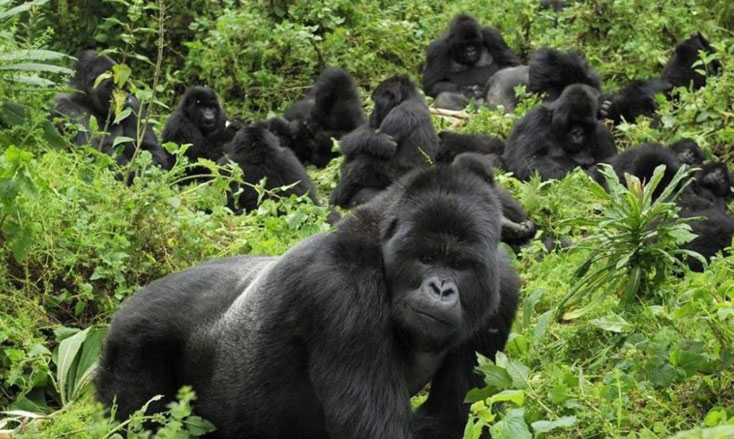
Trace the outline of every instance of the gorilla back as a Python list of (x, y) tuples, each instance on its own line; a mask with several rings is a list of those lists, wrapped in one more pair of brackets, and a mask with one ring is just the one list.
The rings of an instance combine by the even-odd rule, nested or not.
[[(516, 311), (518, 280), (499, 247), (501, 210), (493, 189), (477, 175), (454, 166), (414, 171), (339, 223), (337, 231), (314, 236), (279, 257), (240, 256), (206, 263), (156, 281), (131, 298), (114, 317), (104, 350), (97, 378), (97, 395), (109, 407), (117, 395), (117, 417), (122, 420), (157, 393), (166, 397), (148, 410), (158, 412), (183, 384), (191, 384), (198, 394), (197, 413), (215, 424), (218, 430), (209, 437), (224, 439), (263, 439), (291, 437), (305, 439), (356, 439), (461, 438), (469, 407), (462, 402), (467, 391), (482, 382), (474, 372), (476, 351), (491, 357), (505, 344)], [(416, 414), (411, 413), (409, 397), (432, 382), (429, 398)]]

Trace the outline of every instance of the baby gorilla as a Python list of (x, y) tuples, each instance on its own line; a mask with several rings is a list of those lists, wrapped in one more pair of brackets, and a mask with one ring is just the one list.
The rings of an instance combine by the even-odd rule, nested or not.
[(713, 207), (721, 209), (725, 211), (728, 204), (732, 198), (732, 176), (726, 164), (719, 162), (714, 162), (703, 165), (694, 175), (692, 182), (681, 196), (680, 204), (689, 209), (696, 210), (704, 210)]
[(435, 106), (452, 110), (461, 110), (474, 98), (479, 105), (483, 103), (486, 85), (490, 77), (500, 69), (520, 65), (519, 59), (509, 48), (501, 35), (496, 29), (489, 27), (481, 27), (473, 17), (462, 13), (453, 19), (449, 32), (430, 44), (427, 50), (427, 60), (423, 78), (423, 88), (426, 94), (435, 98)]
[(682, 139), (670, 145), (670, 148), (676, 155), (680, 164), (685, 164), (691, 167), (697, 166), (702, 164), (705, 157), (703, 151), (697, 143), (690, 139)]
[(503, 157), (506, 169), (512, 172), (521, 180), (529, 180), (534, 172), (538, 172), (543, 180), (561, 178), (578, 166), (586, 168), (613, 156), (616, 152), (612, 135), (605, 126), (597, 120), (599, 92), (588, 85), (576, 84), (565, 88), (558, 99), (552, 102), (543, 104), (531, 110), (516, 125), (507, 142), (507, 146)]
[[(224, 156), (217, 162), (221, 165), (227, 164), (230, 160), (242, 168), (245, 185), (234, 185), (231, 192), (236, 195), (228, 201), (230, 208), (235, 212), (239, 213), (254, 210), (258, 204), (258, 193), (251, 186), (266, 178), (265, 189), (269, 190), (298, 183), (294, 186), (279, 193), (286, 197), (292, 194), (299, 195), (308, 194), (314, 205), (320, 205), (316, 195), (316, 189), (303, 166), (290, 149), (281, 147), (276, 136), (271, 133), (263, 124), (256, 124), (239, 130), (230, 143), (224, 146)], [(240, 188), (242, 192), (237, 199), (237, 193)]]
[[(343, 439), (460, 439), (467, 421), (468, 405), (463, 402), (467, 391), (483, 383), (476, 371), (476, 351), (491, 358), (505, 346), (517, 307), (519, 280), (500, 247), (501, 208), (492, 187), (472, 172), (451, 166), (415, 171), (338, 223), (336, 230), (308, 238), (279, 257), (238, 256), (202, 264), (153, 282), (127, 301), (114, 317), (109, 331), (96, 378), (97, 397), (108, 407), (117, 402), (116, 419), (123, 420), (158, 393), (165, 397), (149, 405), (149, 412), (161, 412), (182, 385), (191, 385), (197, 393), (196, 412), (217, 426), (210, 439), (338, 438)], [(414, 414), (411, 410), (410, 397), (431, 383), (428, 399)]]
[[(199, 158), (207, 159), (217, 162), (223, 155), (222, 145), (232, 140), (240, 123), (228, 128), (226, 124), (226, 116), (219, 103), (216, 93), (210, 87), (194, 86), (187, 90), (178, 108), (169, 118), (162, 134), (162, 142), (173, 142), (180, 145), (187, 144), (191, 145), (184, 153), (191, 163), (195, 163)], [(187, 175), (193, 175), (207, 173), (207, 168), (198, 166), (187, 169)]]

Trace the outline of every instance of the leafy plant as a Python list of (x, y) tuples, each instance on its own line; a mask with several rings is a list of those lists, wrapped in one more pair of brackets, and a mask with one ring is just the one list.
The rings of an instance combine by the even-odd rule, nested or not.
[[(595, 184), (594, 191), (599, 198), (606, 201), (599, 216), (583, 221), (594, 231), (576, 247), (590, 251), (589, 256), (576, 272), (576, 277), (580, 278), (558, 306), (556, 315), (565, 319), (574, 319), (582, 315), (611, 292), (616, 292), (621, 298), (621, 305), (630, 305), (636, 297), (652, 293), (673, 269), (683, 267), (681, 257), (694, 257), (705, 262), (700, 255), (678, 247), (696, 238), (686, 220), (677, 216), (678, 208), (674, 202), (685, 187), (692, 171), (681, 168), (655, 200), (653, 196), (664, 175), (665, 165), (657, 166), (650, 181), (644, 184), (637, 177), (625, 174), (626, 186), (621, 184), (611, 166), (603, 165), (602, 173), (609, 191)], [(596, 296), (588, 306), (566, 312), (567, 308), (574, 306), (584, 298)]]

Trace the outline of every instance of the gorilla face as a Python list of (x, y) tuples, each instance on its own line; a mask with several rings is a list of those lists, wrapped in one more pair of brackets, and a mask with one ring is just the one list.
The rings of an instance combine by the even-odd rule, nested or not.
[(694, 166), (702, 164), (704, 159), (704, 154), (700, 147), (693, 141), (689, 139), (684, 139), (672, 144), (670, 147), (676, 154), (680, 163), (690, 166)]
[[(459, 195), (452, 197), (429, 195), (421, 198), (421, 206), (410, 200), (403, 200), (398, 212), (383, 235), (384, 267), (392, 304), (391, 310), (395, 327), (405, 343), (419, 351), (439, 352), (449, 348), (474, 332), (487, 316), (496, 310), (499, 300), (497, 281), (497, 262), (495, 258), (499, 236), (501, 209), (491, 192), (485, 199), (462, 200)], [(498, 213), (491, 221), (479, 222), (471, 218), (484, 218), (478, 208)]]
[(473, 66), (478, 62), (481, 56), (483, 44), (483, 40), (480, 27), (474, 18), (464, 15), (459, 15), (452, 24), (449, 35), (449, 46), (451, 54), (453, 60), (461, 64), (468, 66)]
[(211, 89), (207, 87), (200, 87), (196, 86), (188, 91), (184, 99), (184, 110), (187, 118), (193, 122), (204, 134), (218, 130), (222, 124), (222, 120), (221, 109), (215, 92)]
[(572, 154), (581, 152), (588, 148), (589, 141), (593, 136), (598, 123), (596, 116), (598, 109), (598, 91), (586, 85), (574, 85), (566, 88), (559, 98), (551, 104), (552, 111), (551, 130), (565, 151)]
[(725, 164), (721, 163), (712, 163), (705, 166), (702, 170), (698, 172), (696, 179), (701, 186), (709, 190), (718, 197), (728, 197), (731, 192), (731, 176)]
[(114, 87), (114, 81), (109, 78), (102, 81), (95, 87), (92, 86), (88, 92), (91, 106), (97, 112), (104, 114), (109, 110), (111, 104)]

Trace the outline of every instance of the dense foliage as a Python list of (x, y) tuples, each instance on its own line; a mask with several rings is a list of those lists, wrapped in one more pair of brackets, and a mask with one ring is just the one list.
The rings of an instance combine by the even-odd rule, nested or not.
[[(130, 88), (144, 103), (152, 103), (151, 118), (158, 132), (184, 87), (205, 83), (218, 91), (229, 114), (253, 121), (278, 112), (299, 96), (324, 66), (339, 65), (354, 75), (365, 98), (378, 82), (396, 72), (406, 72), (419, 81), (426, 45), (442, 33), (453, 14), (466, 11), (501, 30), (509, 45), (523, 57), (541, 46), (581, 50), (611, 89), (628, 80), (658, 75), (676, 42), (699, 30), (712, 42), (725, 69), (698, 92), (682, 92), (677, 102), (661, 102), (661, 124), (654, 128), (647, 119), (614, 128), (619, 147), (693, 137), (709, 156), (734, 161), (734, 6), (727, 0), (627, 0), (574, 2), (560, 14), (538, 8), (539, 1), (337, 0), (293, 1), (289, 0), (156, 2), (148, 0), (0, 1), (0, 410), (11, 410), (0, 417), (0, 431), (17, 427), (17, 438), (114, 438), (124, 428), (133, 432), (127, 437), (142, 437), (142, 414), (123, 426), (112, 423), (93, 400), (88, 384), (106, 324), (124, 299), (151, 280), (211, 258), (243, 253), (280, 254), (304, 237), (326, 230), (326, 209), (297, 198), (268, 200), (250, 215), (236, 216), (224, 207), (229, 178), (220, 176), (209, 182), (180, 187), (186, 160), (167, 173), (150, 167), (147, 153), (123, 171), (93, 149), (72, 149), (46, 119), (54, 95), (65, 88), (72, 56), (85, 48), (110, 49), (112, 58), (131, 67)], [(495, 438), (605, 438), (734, 438), (734, 257), (717, 259), (699, 275), (626, 239), (620, 229), (663, 221), (667, 234), (654, 248), (673, 252), (687, 230), (661, 205), (645, 201), (642, 187), (607, 195), (580, 171), (556, 182), (521, 182), (503, 174), (497, 179), (522, 202), (543, 236), (565, 237), (579, 245), (549, 254), (537, 239), (514, 261), (523, 279), (523, 300), (506, 353), (493, 362), (479, 359), (487, 386), (467, 396), (473, 404), (466, 437), (475, 438), (485, 426)], [(211, 426), (190, 412), (196, 398), (185, 388), (167, 413), (156, 418), (164, 427), (154, 437), (197, 437)], [(512, 115), (479, 108), (457, 130), (507, 136), (516, 120), (538, 101), (529, 95)], [(308, 169), (325, 201), (337, 181), (339, 159), (323, 170)], [(585, 311), (558, 319), (570, 293)], [(165, 45), (160, 60), (156, 43), (162, 26)], [(130, 186), (121, 181), (121, 172), (135, 176)], [(446, 129), (450, 122), (435, 118), (436, 128)], [(165, 19), (158, 20), (161, 4)]]

